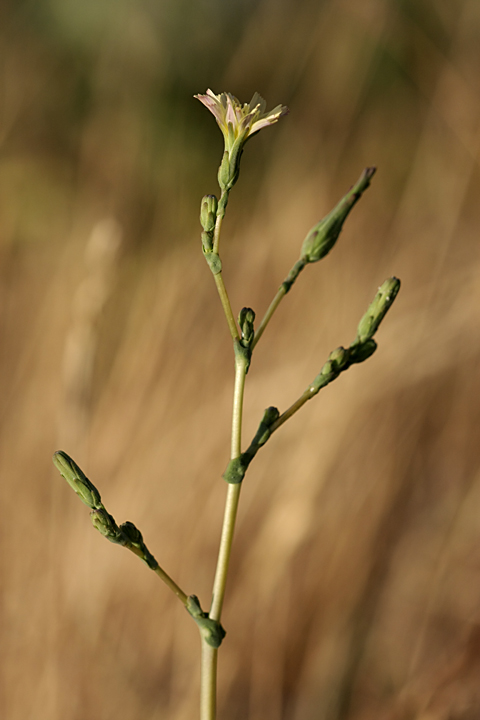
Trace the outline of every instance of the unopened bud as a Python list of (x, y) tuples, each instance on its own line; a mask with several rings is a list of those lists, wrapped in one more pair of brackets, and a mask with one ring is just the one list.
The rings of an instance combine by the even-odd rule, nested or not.
[(124, 544), (124, 539), (113, 517), (103, 508), (93, 510), (90, 514), (93, 525), (102, 535), (112, 542), (122, 544)]
[(336, 367), (335, 360), (331, 361), (330, 357), (324, 364), (319, 374), (314, 379), (309, 388), (310, 396), (314, 396), (321, 389), (337, 378), (342, 370)]
[(139, 546), (143, 544), (143, 538), (142, 534), (134, 524), (129, 521), (125, 521), (127, 522), (122, 523), (120, 527), (121, 532), (126, 536), (127, 540), (131, 543)]
[(252, 308), (245, 307), (240, 311), (238, 320), (240, 328), (242, 333), (241, 342), (244, 347), (250, 346), (254, 338), (254, 327), (255, 313)]
[(386, 280), (380, 287), (375, 298), (358, 325), (357, 336), (354, 345), (361, 344), (371, 339), (376, 332), (382, 320), (394, 301), (400, 287), (400, 280), (394, 277)]
[(342, 371), (349, 362), (349, 351), (342, 347), (338, 347), (337, 349), (331, 352), (328, 359), (335, 370)]
[(373, 339), (369, 339), (363, 343), (357, 345), (353, 344), (350, 348), (350, 363), (360, 363), (364, 361), (370, 357), (376, 351), (377, 347), (377, 343)]
[(202, 198), (201, 207), (200, 220), (203, 230), (208, 233), (212, 233), (215, 227), (217, 208), (217, 199), (215, 195), (207, 195)]
[(63, 477), (69, 484), (82, 501), (93, 510), (101, 505), (101, 498), (100, 494), (96, 488), (85, 475), (75, 461), (62, 451), (56, 451), (53, 456), (53, 463)]
[(257, 450), (265, 444), (270, 437), (271, 433), (271, 428), (280, 415), (279, 411), (275, 406), (271, 406), (265, 410), (265, 411), (257, 431), (251, 445), (244, 454), (249, 458), (252, 449), (255, 453), (251, 456), (252, 460)]
[(335, 244), (338, 238), (347, 217), (353, 207), (359, 199), (366, 188), (370, 186), (370, 181), (377, 168), (366, 168), (355, 185), (349, 191), (329, 214), (323, 218), (320, 222), (309, 231), (303, 243), (301, 251), (301, 258), (309, 263), (317, 262), (328, 254)]
[(223, 155), (222, 161), (219, 168), (217, 177), (219, 185), (222, 191), (227, 191), (231, 189), (235, 183), (235, 178), (231, 171), (230, 157), (228, 152), (226, 150)]
[(240, 162), (243, 151), (243, 147), (245, 139), (245, 133), (242, 133), (234, 142), (230, 151), (229, 152), (225, 151), (218, 172), (218, 182), (222, 191), (230, 191), (233, 187), (238, 179), (240, 168)]
[(269, 406), (265, 411), (261, 422), (266, 426), (270, 426), (279, 418), (280, 414), (278, 408), (273, 406)]

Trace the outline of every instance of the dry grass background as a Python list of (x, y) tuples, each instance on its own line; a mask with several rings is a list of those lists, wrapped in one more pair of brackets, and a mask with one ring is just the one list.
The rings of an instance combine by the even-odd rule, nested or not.
[(259, 454), (245, 481), (224, 620), (228, 635), (221, 652), (219, 718), (263, 720), (477, 720), (480, 716), (480, 374), (479, 144), (480, 140), (480, 6), (477, 0), (245, 0), (241, 1), (13, 0), (1, 4), (0, 165), (1, 487), (1, 716), (7, 720), (186, 720), (197, 716), (199, 642), (196, 629), (157, 578), (129, 554), (105, 542), (90, 526), (87, 512), (51, 466), (51, 453), (62, 446), (89, 473), (116, 519), (138, 523), (156, 557), (187, 592), (196, 592), (208, 606), (225, 491), (221, 474), (227, 462), (233, 366), (228, 334), (199, 244), (198, 208), (201, 195), (214, 191), (222, 140), (211, 115), (191, 98), (195, 92), (229, 90), (245, 101), (258, 89), (271, 106), (288, 103), (291, 114), (249, 144), (225, 222), (223, 249), (225, 273), (234, 309), (251, 304), (260, 316), (296, 257), (305, 233), (345, 192), (367, 164), (380, 167), (371, 187), (355, 210), (334, 253), (304, 273), (260, 342), (248, 379), (244, 438), (249, 440), (266, 405), (288, 406), (317, 372), (330, 350), (353, 339), (357, 322), (381, 281), (393, 273), (403, 280), (402, 292), (379, 334), (379, 351), (367, 364), (350, 370), (285, 426)]

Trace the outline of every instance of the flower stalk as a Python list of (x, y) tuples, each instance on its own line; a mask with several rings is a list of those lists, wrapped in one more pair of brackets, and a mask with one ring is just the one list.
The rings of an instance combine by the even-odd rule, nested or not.
[(383, 283), (358, 326), (355, 339), (346, 349), (342, 346), (331, 352), (318, 374), (293, 404), (282, 413), (274, 406), (266, 408), (253, 439), (242, 453), (242, 427), (245, 385), (254, 350), (275, 312), (306, 266), (324, 258), (335, 245), (348, 215), (365, 190), (369, 187), (375, 168), (366, 168), (359, 179), (329, 214), (310, 230), (302, 244), (300, 256), (278, 289), (258, 328), (254, 329), (255, 313), (252, 308), (243, 307), (236, 321), (222, 275), (222, 263), (219, 250), (222, 224), (231, 191), (238, 179), (241, 158), (246, 142), (260, 130), (275, 123), (289, 111), (281, 105), (267, 112), (265, 102), (256, 92), (249, 104), (242, 104), (230, 93), (215, 94), (208, 89), (205, 95), (195, 95), (213, 114), (224, 138), (224, 150), (218, 173), (220, 200), (214, 195), (207, 195), (202, 199), (200, 213), (202, 251), (214, 278), (233, 343), (234, 381), (231, 432), (230, 459), (223, 476), (227, 484), (225, 507), (209, 613), (203, 611), (197, 595), (187, 595), (160, 566), (145, 544), (142, 534), (134, 524), (128, 521), (119, 525), (105, 507), (98, 490), (73, 460), (63, 451), (55, 452), (53, 463), (84, 504), (89, 507), (93, 526), (110, 542), (126, 547), (156, 573), (182, 603), (198, 627), (201, 640), (200, 720), (216, 720), (218, 650), (225, 636), (221, 621), (242, 484), (246, 473), (257, 453), (283, 424), (299, 411), (301, 407), (351, 366), (365, 361), (377, 350), (377, 343), (373, 338), (398, 293), (400, 282), (396, 277), (389, 278)]

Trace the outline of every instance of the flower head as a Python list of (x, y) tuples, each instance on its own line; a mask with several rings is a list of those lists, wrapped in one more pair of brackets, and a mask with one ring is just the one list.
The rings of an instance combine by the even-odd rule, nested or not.
[(280, 105), (270, 111), (266, 112), (266, 101), (256, 92), (250, 103), (241, 105), (237, 98), (229, 93), (222, 93), (216, 96), (209, 88), (205, 95), (195, 95), (213, 114), (224, 136), (225, 148), (225, 154), (219, 174), (219, 181), (222, 188), (230, 190), (238, 176), (240, 159), (244, 144), (248, 138), (263, 128), (275, 123), (288, 112), (288, 108)]
[(225, 142), (225, 148), (230, 154), (235, 143), (239, 140), (243, 142), (249, 137), (261, 129), (277, 122), (279, 118), (288, 113), (288, 108), (280, 105), (269, 112), (265, 112), (266, 102), (259, 94), (255, 93), (250, 103), (241, 105), (237, 98), (229, 93), (222, 93), (216, 96), (209, 88), (205, 95), (195, 95), (213, 114), (224, 136)]

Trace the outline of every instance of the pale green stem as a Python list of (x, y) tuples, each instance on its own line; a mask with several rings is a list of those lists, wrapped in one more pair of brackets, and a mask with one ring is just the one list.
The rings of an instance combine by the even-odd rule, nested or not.
[(221, 538), (215, 578), (212, 596), (212, 603), (209, 615), (213, 620), (219, 621), (221, 616), (225, 592), (227, 576), (235, 527), (236, 518), (241, 487), (241, 483), (236, 484), (229, 484), (228, 486), (223, 525)]
[(214, 275), (214, 277), (221, 303), (224, 311), (231, 335), (234, 341), (238, 340), (239, 336), (236, 323), (234, 318), (229, 299), (224, 283), (221, 272)]
[(201, 684), (200, 717), (201, 720), (215, 720), (216, 716), (216, 696), (217, 674), (217, 667), (218, 649), (211, 647), (202, 637), (201, 646)]
[(300, 258), (294, 265), (285, 279), (278, 289), (276, 294), (262, 320), (258, 328), (255, 332), (255, 336), (252, 345), (252, 350), (256, 346), (273, 315), (283, 298), (289, 291), (301, 272), (307, 264), (306, 259)]
[(252, 349), (254, 348), (260, 339), (270, 320), (284, 296), (285, 296), (286, 292), (283, 283), (279, 288), (276, 294), (260, 324), (257, 330), (256, 328), (254, 339), (252, 345)]
[[(229, 484), (227, 494), (219, 552), (212, 596), (212, 603), (209, 616), (216, 621), (220, 621), (225, 591), (232, 544), (241, 485)], [(241, 434), (244, 392), (246, 372), (245, 359), (238, 354), (235, 364), (235, 381), (233, 405), (232, 420), (231, 459), (237, 458), (241, 453)]]
[(187, 603), (187, 595), (181, 589), (165, 571), (159, 566), (154, 571), (182, 602), (185, 606)]
[[(228, 484), (227, 494), (221, 538), (212, 595), (212, 602), (209, 617), (215, 621), (220, 622), (225, 592), (241, 486), (241, 484)], [(210, 647), (202, 638), (201, 695), (201, 720), (215, 720), (216, 714), (216, 682), (218, 649)], [(246, 366), (245, 358), (237, 354), (235, 365), (235, 380), (232, 421), (231, 459), (237, 458), (241, 453), (241, 435)]]
[(289, 419), (310, 399), (316, 395), (318, 391), (309, 388), (271, 425), (270, 432), (271, 434), (276, 430)]
[[(220, 299), (224, 312), (231, 335), (234, 341), (239, 339), (237, 326), (223, 279), (221, 272), (214, 274), (215, 281)], [(219, 247), (221, 228), (225, 213), (225, 209), (228, 201), (228, 192), (223, 191), (218, 205), (217, 214), (215, 225), (213, 243), (213, 253), (219, 255)]]

